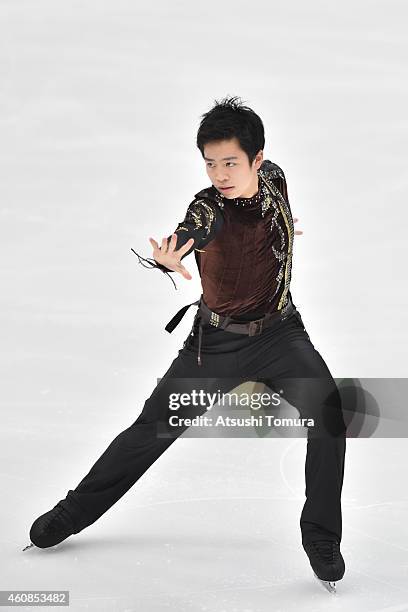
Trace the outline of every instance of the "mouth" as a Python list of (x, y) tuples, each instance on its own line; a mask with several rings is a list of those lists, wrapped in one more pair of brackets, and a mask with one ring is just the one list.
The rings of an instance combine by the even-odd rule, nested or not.
[(221, 191), (226, 191), (230, 190), (234, 188), (234, 186), (229, 186), (231, 187), (219, 187), (217, 188)]

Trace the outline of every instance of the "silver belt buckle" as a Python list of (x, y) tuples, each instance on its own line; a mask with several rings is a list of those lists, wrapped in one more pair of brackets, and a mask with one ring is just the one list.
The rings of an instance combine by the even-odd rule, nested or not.
[(263, 327), (263, 319), (259, 319), (261, 320), (250, 321), (249, 328), (249, 336), (259, 335), (262, 331)]

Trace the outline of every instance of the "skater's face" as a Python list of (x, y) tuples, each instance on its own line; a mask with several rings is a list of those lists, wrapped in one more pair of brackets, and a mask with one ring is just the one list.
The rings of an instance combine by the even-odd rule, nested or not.
[[(222, 140), (209, 142), (204, 147), (204, 160), (206, 164), (206, 171), (212, 183), (219, 192), (228, 199), (240, 197), (250, 197), (256, 194), (258, 190), (258, 178), (257, 171), (261, 165), (263, 160), (263, 152), (261, 149), (257, 154), (251, 165), (247, 155), (240, 146), (238, 139), (234, 138), (227, 140)], [(225, 190), (222, 187), (231, 187)]]

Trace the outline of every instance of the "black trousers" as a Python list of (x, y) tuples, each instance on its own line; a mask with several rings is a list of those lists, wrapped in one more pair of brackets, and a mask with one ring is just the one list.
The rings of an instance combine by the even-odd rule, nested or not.
[[(227, 392), (246, 381), (260, 381), (274, 389), (283, 390), (285, 399), (300, 412), (302, 417), (314, 418), (318, 428), (308, 428), (307, 452), (305, 466), (306, 499), (300, 518), (301, 535), (304, 541), (321, 537), (342, 540), (341, 494), (343, 482), (346, 441), (346, 427), (343, 419), (341, 399), (334, 381), (320, 353), (315, 349), (297, 311), (287, 318), (264, 330), (259, 335), (251, 336), (225, 331), (206, 324), (203, 329), (201, 353), (202, 365), (197, 364), (198, 337), (196, 316), (191, 330), (178, 354), (145, 403), (142, 412), (130, 426), (116, 436), (75, 489), (70, 489), (65, 499), (59, 501), (72, 514), (76, 534), (93, 523), (124, 495), (187, 427), (178, 427), (168, 436), (159, 433), (158, 423), (164, 423), (168, 414), (169, 394), (176, 390), (188, 393), (197, 386), (197, 379), (202, 378), (205, 388)], [(195, 414), (201, 414), (206, 408), (195, 408)]]

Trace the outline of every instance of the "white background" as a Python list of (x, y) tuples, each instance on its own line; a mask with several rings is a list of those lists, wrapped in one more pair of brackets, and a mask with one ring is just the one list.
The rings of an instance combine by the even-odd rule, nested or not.
[(142, 268), (130, 248), (151, 257), (149, 235), (159, 240), (173, 231), (196, 192), (210, 184), (195, 139), (201, 115), (224, 95), (238, 95), (262, 117), (266, 134), (265, 156), (285, 170), (292, 211), (305, 235), (295, 238), (291, 292), (312, 340), (335, 377), (405, 377), (407, 337), (406, 235), (407, 153), (406, 7), (402, 1), (311, 2), (173, 2), (0, 0), (0, 63), (1, 495), (0, 511), (2, 562), (0, 589), (70, 589), (72, 610), (155, 610), (248, 612), (339, 609), (407, 611), (406, 439), (349, 439), (343, 493), (343, 552), (348, 570), (333, 599), (315, 580), (301, 545), (298, 521), (304, 498), (304, 440), (179, 440), (157, 461), (124, 498), (92, 526), (54, 549), (22, 551), (32, 522), (75, 487), (111, 440), (134, 420), (191, 328), (192, 308), (171, 336), (163, 327), (180, 307), (200, 297), (200, 282), (193, 255), (185, 261), (193, 281), (174, 275), (178, 291), (162, 272)]

